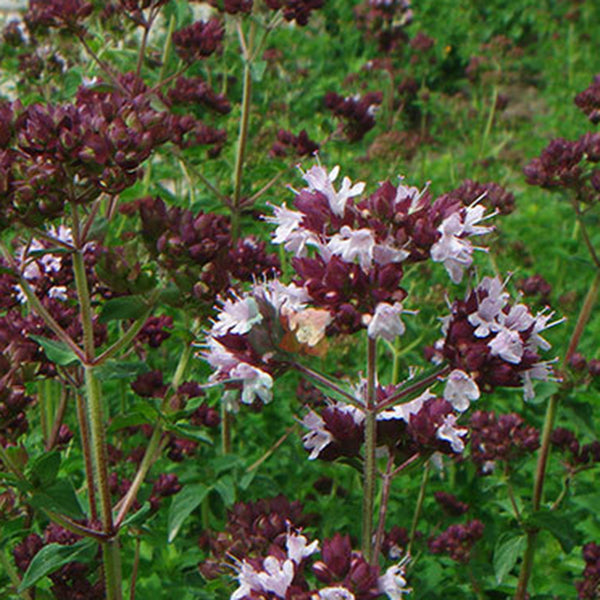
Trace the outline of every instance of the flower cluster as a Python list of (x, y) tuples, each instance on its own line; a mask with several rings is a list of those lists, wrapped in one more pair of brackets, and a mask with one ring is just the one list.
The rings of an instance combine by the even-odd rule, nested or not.
[(309, 351), (322, 340), (329, 315), (324, 311), (304, 310), (308, 296), (305, 290), (293, 284), (284, 287), (277, 279), (260, 284), (254, 284), (250, 293), (242, 297), (223, 300), (221, 310), (211, 328), (203, 356), (215, 371), (211, 378), (212, 382), (224, 382), (226, 386), (225, 400), (230, 403), (232, 409), (236, 410), (238, 394), (241, 390), (241, 401), (250, 405), (257, 399), (263, 402), (270, 402), (272, 395), (273, 376), (286, 368), (287, 350), (303, 346)]
[(382, 92), (369, 92), (362, 97), (358, 96), (350, 97), (344, 97), (332, 92), (328, 92), (325, 97), (324, 101), (325, 107), (331, 111), (336, 118), (342, 119), (343, 123), (342, 128), (344, 134), (350, 142), (358, 142), (375, 126), (376, 122), (374, 117), (377, 107), (381, 104), (383, 97)]
[(472, 520), (465, 524), (452, 525), (438, 536), (429, 541), (429, 548), (432, 553), (437, 554), (447, 554), (454, 560), (464, 564), (469, 562), (473, 545), (482, 537), (484, 529), (483, 523), (478, 520)]
[(446, 513), (452, 516), (459, 516), (465, 513), (470, 509), (469, 505), (459, 500), (453, 495), (447, 492), (441, 491), (434, 492), (434, 497), (436, 501)]
[[(457, 414), (466, 410), (471, 402), (479, 397), (477, 386), (467, 375), (459, 371), (453, 371), (448, 377), (443, 398), (438, 398), (428, 390), (419, 396), (407, 402), (394, 404), (394, 398), (401, 393), (403, 384), (377, 388), (377, 406), (383, 407), (377, 414), (377, 443), (403, 461), (417, 452), (426, 456), (435, 451), (450, 454), (461, 453), (464, 448), (467, 429), (457, 427)], [(310, 410), (301, 422), (309, 431), (304, 437), (305, 449), (310, 452), (309, 458), (330, 461), (342, 456), (351, 458), (359, 455), (364, 439), (365, 406), (365, 382), (356, 391), (358, 406), (339, 401), (331, 402), (318, 412)]]
[(224, 29), (223, 25), (219, 19), (214, 18), (207, 21), (198, 21), (175, 32), (172, 39), (177, 54), (186, 62), (192, 62), (203, 59), (213, 54), (221, 49), (222, 42), (224, 35)]
[(176, 81), (174, 87), (170, 89), (167, 94), (168, 99), (174, 104), (179, 105), (200, 105), (223, 115), (228, 114), (231, 110), (231, 105), (226, 96), (216, 93), (208, 83), (202, 77), (179, 77)]
[(383, 53), (390, 53), (406, 42), (408, 36), (404, 30), (411, 22), (413, 18), (413, 13), (410, 0), (368, 0), (356, 6), (355, 11), (358, 28), (365, 31), (368, 38), (372, 38), (377, 42), (379, 51)]
[(474, 378), (480, 388), (487, 391), (499, 386), (520, 388), (523, 384), (526, 398), (533, 398), (532, 379), (548, 379), (551, 373), (549, 363), (541, 361), (537, 351), (550, 349), (550, 344), (541, 336), (541, 332), (560, 321), (550, 322), (553, 314), (545, 311), (532, 315), (524, 304), (511, 304), (501, 280), (487, 277), (463, 300), (454, 302), (449, 316), (444, 318), (443, 331), (445, 338), (436, 344), (441, 356), (455, 368), (463, 370)]
[(39, 28), (76, 28), (81, 26), (81, 22), (91, 14), (93, 10), (93, 4), (86, 0), (30, 0), (28, 10), (24, 17), (25, 22), (30, 30), (34, 31)]
[(596, 75), (589, 87), (584, 90), (577, 95), (574, 100), (576, 105), (588, 118), (594, 125), (600, 122), (600, 75)]
[(251, 557), (268, 553), (270, 547), (277, 544), (282, 550), (285, 546), (286, 535), (290, 528), (304, 527), (308, 522), (308, 518), (303, 512), (303, 508), (300, 502), (296, 501), (291, 502), (282, 495), (276, 497), (247, 503), (241, 502), (236, 503), (228, 514), (227, 523), (224, 530), (216, 535), (205, 533), (200, 544), (209, 547), (213, 558), (209, 558), (199, 565), (201, 573), (208, 578), (217, 577), (222, 571), (223, 562), (228, 556), (240, 561), (245, 557)]
[(265, 0), (265, 4), (272, 10), (282, 10), (284, 19), (289, 22), (294, 21), (300, 26), (306, 26), (310, 17), (311, 12), (324, 6), (326, 0)]
[(600, 545), (590, 542), (584, 546), (582, 554), (586, 564), (583, 573), (584, 580), (575, 583), (578, 594), (578, 599), (583, 600), (592, 600), (598, 597), (598, 593), (600, 590)]
[[(400, 287), (404, 265), (429, 259), (443, 263), (454, 282), (460, 281), (464, 270), (472, 264), (473, 247), (469, 238), (487, 233), (491, 228), (477, 224), (484, 218), (484, 207), (476, 202), (466, 206), (457, 198), (443, 197), (432, 203), (429, 193), (400, 183), (397, 187), (386, 181), (370, 196), (359, 201), (353, 200), (364, 192), (364, 183), (354, 184), (346, 177), (337, 191), (333, 185), (339, 172), (337, 167), (329, 173), (322, 166), (314, 166), (303, 175), (308, 187), (295, 194), (295, 211), (284, 205), (274, 208), (274, 216), (265, 220), (277, 225), (273, 240), (296, 254), (292, 262), (297, 274), (297, 283), (307, 290), (312, 304), (329, 311), (333, 319), (328, 333), (353, 333), (368, 324), (370, 337), (380, 336), (386, 327), (393, 327), (396, 335), (404, 330), (400, 320), (405, 293)], [(314, 248), (313, 257), (308, 251)]]
[(271, 157), (283, 157), (287, 155), (288, 151), (292, 151), (296, 157), (313, 156), (319, 149), (319, 145), (308, 137), (306, 130), (301, 130), (297, 136), (291, 132), (280, 128), (277, 133), (277, 140), (273, 145), (269, 153)]
[[(120, 210), (127, 215), (139, 214), (141, 222), (141, 235), (151, 255), (169, 275), (182, 293), (184, 298), (194, 299), (206, 307), (211, 307), (218, 295), (223, 293), (232, 283), (232, 278), (247, 282), (262, 274), (278, 273), (279, 261), (274, 254), (266, 252), (266, 244), (250, 236), (232, 243), (229, 220), (225, 216), (201, 212), (196, 213), (177, 207), (168, 207), (161, 198), (148, 196), (123, 205)], [(114, 276), (115, 269), (111, 268), (108, 274)]]
[(326, 586), (319, 589), (311, 589), (305, 577), (307, 559), (319, 551), (319, 544), (317, 540), (311, 542), (299, 532), (288, 531), (285, 536), (285, 547), (274, 546), (266, 557), (245, 559), (237, 566), (239, 588), (231, 595), (231, 600), (248, 600), (258, 597), (273, 599), (292, 598), (322, 600), (373, 600), (383, 595), (392, 600), (398, 600), (410, 591), (406, 586), (404, 574), (405, 561), (389, 567), (381, 577), (379, 567), (370, 565), (360, 552), (352, 551), (349, 536), (342, 536), (338, 533), (332, 539), (323, 541), (322, 560), (315, 562), (312, 570), (318, 581)]
[(486, 204), (501, 214), (507, 215), (513, 212), (515, 208), (515, 200), (514, 195), (495, 182), (481, 183), (473, 180), (467, 179), (457, 188), (447, 193), (449, 196), (461, 201), (467, 205), (480, 199), (484, 199)]
[(551, 439), (552, 445), (561, 452), (569, 455), (567, 462), (574, 466), (582, 466), (600, 462), (600, 441), (596, 440), (587, 444), (581, 445), (573, 432), (566, 428), (558, 427), (552, 432)]
[(529, 453), (536, 451), (539, 447), (539, 431), (525, 423), (522, 417), (514, 413), (498, 415), (492, 412), (475, 411), (471, 417), (470, 422), (471, 439), (470, 444), (470, 457), (483, 474), (491, 473), (497, 460), (510, 463)]
[(517, 283), (518, 289), (526, 296), (538, 296), (541, 303), (548, 305), (552, 290), (552, 286), (539, 274), (536, 274), (521, 280)]
[(102, 193), (117, 194), (135, 183), (140, 173), (141, 164), (160, 146), (170, 141), (181, 146), (196, 144), (218, 144), (223, 142), (223, 136), (190, 116), (181, 116), (155, 110), (152, 105), (152, 98), (143, 82), (131, 75), (119, 76), (118, 87), (96, 86), (80, 87), (74, 104), (34, 104), (24, 109), (19, 103), (3, 104), (0, 108), (0, 201), (3, 216), (0, 224), (3, 228), (17, 220), (28, 226), (38, 226), (46, 220), (60, 217), (68, 201), (80, 204), (92, 201)]

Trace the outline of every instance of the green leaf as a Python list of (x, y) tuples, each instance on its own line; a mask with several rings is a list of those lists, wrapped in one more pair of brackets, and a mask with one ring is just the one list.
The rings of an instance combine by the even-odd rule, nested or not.
[(155, 422), (155, 418), (149, 418), (149, 416), (141, 412), (137, 412), (127, 415), (119, 415), (113, 419), (107, 431), (112, 433), (128, 427), (132, 427)]
[(124, 526), (133, 525), (137, 525), (144, 521), (145, 516), (149, 513), (151, 508), (149, 502), (144, 502), (141, 508), (132, 514), (123, 521), (122, 525)]
[(186, 423), (166, 426), (166, 429), (183, 438), (202, 443), (213, 444), (212, 438), (202, 429)]
[(60, 341), (50, 339), (43, 336), (30, 334), (29, 337), (37, 342), (43, 349), (48, 359), (58, 365), (65, 366), (78, 362), (78, 359), (76, 355), (67, 345)]
[(83, 539), (72, 545), (62, 545), (54, 543), (44, 546), (34, 557), (27, 570), (19, 587), (19, 593), (32, 586), (38, 581), (45, 576), (52, 573), (65, 564), (73, 561), (86, 562), (92, 559), (97, 550), (96, 543), (90, 539)]
[(526, 542), (526, 537), (522, 534), (516, 534), (512, 532), (507, 532), (499, 537), (494, 551), (493, 564), (497, 584), (500, 584), (516, 564), (517, 560), (524, 550)]
[(169, 508), (167, 529), (168, 533), (168, 542), (171, 543), (177, 535), (184, 521), (203, 501), (211, 489), (205, 485), (200, 483), (198, 484), (188, 485), (181, 490), (173, 499)]
[(132, 380), (136, 379), (138, 375), (148, 372), (149, 368), (146, 363), (137, 361), (135, 362), (124, 362), (120, 360), (111, 359), (107, 361), (100, 366), (96, 368), (95, 373), (98, 379), (102, 381), (119, 380)]
[(99, 318), (99, 323), (106, 323), (113, 320), (136, 319), (142, 316), (149, 307), (146, 303), (140, 296), (124, 296), (115, 298), (108, 300), (103, 306)]
[(52, 510), (63, 514), (74, 519), (80, 519), (85, 518), (85, 514), (80, 503), (73, 485), (71, 481), (67, 479), (62, 479), (55, 482), (51, 485), (35, 491), (30, 500), (30, 504), (36, 508)]
[(34, 486), (42, 488), (49, 486), (55, 482), (61, 463), (60, 452), (50, 452), (52, 453), (45, 454), (35, 459), (30, 466), (30, 475)]
[(227, 475), (220, 479), (214, 484), (214, 488), (221, 497), (225, 506), (228, 507), (233, 505), (235, 501), (235, 481), (231, 475)]
[(569, 553), (579, 542), (579, 535), (576, 530), (574, 525), (564, 513), (559, 513), (546, 510), (542, 510), (531, 515), (527, 521), (527, 525), (545, 529), (551, 533), (558, 541), (565, 553)]

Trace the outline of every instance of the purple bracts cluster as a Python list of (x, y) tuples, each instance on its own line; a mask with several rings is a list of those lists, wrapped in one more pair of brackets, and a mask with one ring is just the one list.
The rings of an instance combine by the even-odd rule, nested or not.
[(361, 97), (344, 97), (332, 92), (328, 92), (325, 97), (324, 101), (325, 107), (331, 111), (335, 117), (342, 119), (344, 123), (343, 127), (343, 131), (350, 142), (359, 142), (375, 125), (375, 116), (376, 108), (381, 104), (383, 97), (382, 92), (370, 92)]
[(214, 18), (207, 21), (198, 21), (173, 33), (173, 44), (178, 55), (186, 62), (191, 62), (205, 58), (220, 50), (222, 45), (222, 41), (224, 36), (224, 28), (220, 20)]
[(301, 26), (306, 26), (310, 17), (311, 12), (324, 6), (326, 0), (265, 0), (265, 4), (272, 10), (282, 10), (284, 19), (289, 22), (294, 21)]
[(481, 389), (488, 391), (498, 387), (524, 387), (526, 398), (533, 398), (532, 379), (549, 379), (551, 372), (549, 364), (540, 360), (539, 350), (549, 350), (550, 344), (539, 334), (560, 321), (550, 322), (553, 314), (545, 311), (532, 315), (524, 304), (510, 304), (508, 295), (499, 279), (486, 277), (464, 300), (453, 302), (451, 315), (444, 318), (443, 330), (445, 338), (436, 344), (442, 357), (454, 367), (470, 374)]
[(588, 88), (577, 94), (574, 101), (577, 107), (580, 108), (592, 123), (596, 124), (600, 122), (600, 75), (596, 75)]
[(505, 414), (497, 416), (494, 412), (475, 411), (471, 417), (470, 422), (471, 437), (470, 444), (471, 458), (483, 474), (491, 473), (494, 468), (496, 461), (510, 462), (518, 459), (527, 454), (532, 453), (539, 448), (539, 431), (525, 423), (522, 417), (515, 413)]
[(464, 524), (452, 525), (440, 535), (429, 541), (429, 548), (432, 553), (437, 554), (447, 554), (454, 560), (461, 563), (469, 563), (472, 548), (476, 541), (482, 537), (484, 529), (483, 523), (477, 519)]
[(600, 591), (600, 545), (593, 543), (588, 543), (583, 548), (583, 555), (586, 565), (583, 572), (584, 580), (575, 583), (578, 594), (578, 599), (583, 600), (593, 600), (597, 598)]

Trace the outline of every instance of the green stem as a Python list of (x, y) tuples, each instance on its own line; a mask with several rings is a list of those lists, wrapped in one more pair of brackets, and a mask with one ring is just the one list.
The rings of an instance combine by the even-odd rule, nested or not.
[(450, 366), (445, 366), (440, 369), (413, 383), (402, 388), (395, 394), (389, 398), (384, 402), (379, 403), (377, 407), (378, 412), (398, 403), (406, 398), (419, 391), (423, 388), (433, 384), (440, 378), (442, 378), (450, 372), (451, 368)]
[(393, 454), (390, 453), (385, 472), (382, 479), (382, 488), (378, 524), (375, 537), (374, 552), (374, 557), (373, 562), (377, 563), (379, 556), (385, 530), (385, 522), (391, 487), (392, 478), (393, 478), (392, 472), (393, 468), (394, 460)]
[(130, 600), (135, 600), (135, 595), (137, 578), (139, 566), (141, 541), (139, 537), (136, 537), (136, 542), (132, 572), (131, 579), (130, 588), (130, 592), (129, 596)]
[(483, 156), (492, 128), (495, 115), (498, 96), (498, 86), (494, 84), (491, 103), (488, 116), (485, 127), (482, 137), (481, 142), (479, 153), (479, 159)]
[[(108, 466), (100, 385), (94, 374), (92, 367), (86, 366), (84, 368), (86, 393), (91, 429), (92, 452), (94, 460), (95, 474), (95, 482), (100, 499), (101, 515), (103, 530), (107, 535), (114, 535), (115, 530), (113, 521), (110, 494), (108, 483)], [(117, 538), (113, 538), (102, 545), (103, 561), (107, 600), (122, 600), (122, 586), (119, 544)]]
[[(73, 232), (75, 251), (72, 256), (74, 277), (78, 296), (86, 362), (83, 366), (86, 396), (91, 434), (91, 447), (94, 466), (94, 484), (99, 495), (103, 530), (106, 535), (113, 536), (115, 532), (108, 479), (108, 461), (105, 434), (105, 425), (100, 384), (94, 373), (93, 363), (95, 356), (93, 321), (90, 295), (83, 257), (77, 205), (72, 204)], [(119, 543), (117, 539), (112, 537), (102, 545), (103, 560), (106, 594), (107, 600), (122, 600), (122, 582)]]
[[(538, 511), (541, 505), (547, 465), (549, 455), (551, 434), (553, 429), (560, 397), (560, 392), (551, 397), (548, 404), (544, 422), (535, 476), (532, 503), (533, 512)], [(586, 296), (562, 363), (563, 369), (569, 362), (576, 350), (586, 325), (589, 319), (600, 288), (600, 272), (598, 270)], [(527, 534), (527, 541), (516, 592), (514, 600), (526, 600), (528, 582), (532, 571), (537, 535), (537, 530), (529, 530)]]
[(373, 553), (373, 514), (377, 473), (376, 464), (376, 340), (368, 337), (367, 356), (367, 390), (365, 424), (365, 449), (363, 479), (362, 533), (362, 549), (365, 559), (370, 563), (374, 560)]
[(67, 389), (61, 381), (61, 395), (51, 428), (49, 437), (46, 446), (46, 450), (48, 451), (54, 448), (60, 431), (66, 409), (69, 394)]
[(121, 526), (129, 510), (136, 499), (139, 490), (149, 470), (154, 462), (160, 443), (162, 432), (161, 427), (156, 426), (150, 439), (143, 458), (130, 487), (125, 495), (119, 503), (119, 510), (115, 521), (115, 525), (117, 529)]
[(415, 538), (418, 524), (421, 514), (424, 502), (429, 475), (430, 467), (430, 463), (428, 460), (424, 466), (421, 484), (410, 529), (409, 539), (406, 550), (406, 554), (410, 555)]
[(141, 317), (139, 317), (119, 339), (92, 361), (94, 366), (99, 366), (119, 352), (122, 349), (128, 346), (132, 340), (136, 337), (143, 327), (151, 314), (153, 309), (153, 304), (151, 304)]
[(6, 556), (3, 549), (0, 552), (0, 564), (8, 576), (12, 584), (15, 593), (21, 598), (25, 600), (32, 600), (28, 590), (24, 590), (20, 592), (17, 591), (21, 583), (21, 581), (16, 571)]
[[(123, 498), (117, 503), (118, 511), (114, 526), (118, 529), (122, 524), (128, 512), (135, 501), (139, 490), (149, 470), (155, 461), (159, 453), (162, 434), (162, 423), (157, 423), (155, 427), (135, 476), (130, 487)], [(190, 359), (192, 355), (192, 349), (191, 344), (186, 341), (184, 348), (181, 355), (170, 386), (173, 391), (177, 390), (183, 378)], [(163, 408), (167, 402), (168, 392), (163, 403)]]
[(172, 14), (169, 21), (165, 44), (161, 60), (162, 62), (158, 78), (158, 81), (161, 82), (164, 80), (168, 61), (172, 44), (172, 36), (175, 28), (176, 22), (176, 18), (175, 14)]
[(88, 493), (88, 497), (91, 519), (97, 521), (97, 514), (96, 495), (95, 490), (93, 465), (89, 427), (83, 397), (77, 390), (76, 392), (76, 400), (77, 414), (83, 452)]
[(252, 87), (251, 56), (252, 49), (247, 47), (241, 26), (238, 20), (237, 24), (244, 61), (243, 87), (241, 113), (234, 173), (234, 187), (231, 211), (232, 211), (231, 217), (232, 237), (234, 241), (239, 237), (240, 231), (240, 208), (244, 161), (248, 135), (249, 115), (250, 115)]
[(330, 390), (344, 397), (346, 402), (350, 403), (352, 405), (363, 409), (364, 405), (352, 395), (326, 377), (315, 371), (314, 370), (299, 363), (294, 362), (291, 366), (304, 375), (309, 377)]

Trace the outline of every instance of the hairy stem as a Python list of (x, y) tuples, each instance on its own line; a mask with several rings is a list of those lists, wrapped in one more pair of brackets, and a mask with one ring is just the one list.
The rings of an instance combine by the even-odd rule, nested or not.
[(63, 420), (69, 395), (68, 390), (62, 382), (61, 389), (61, 395), (52, 426), (46, 445), (47, 452), (55, 447), (57, 440)]
[[(143, 457), (130, 487), (123, 498), (117, 503), (118, 512), (115, 523), (117, 529), (121, 526), (128, 512), (135, 501), (140, 488), (148, 472), (160, 453), (160, 449), (162, 433), (162, 423), (158, 422), (156, 425), (147, 446)], [(186, 342), (177, 366), (170, 386), (172, 390), (176, 391), (182, 380), (192, 354), (192, 348), (190, 344)], [(167, 402), (168, 392), (163, 403), (163, 409)]]
[(94, 478), (93, 464), (91, 446), (91, 438), (89, 430), (89, 425), (85, 409), (84, 399), (80, 393), (76, 392), (76, 401), (78, 421), (84, 458), (84, 464), (87, 484), (88, 498), (91, 520), (97, 521), (97, 505)]
[[(560, 398), (560, 392), (551, 397), (548, 404), (544, 422), (534, 482), (532, 505), (533, 512), (538, 511), (541, 505), (547, 465), (549, 455), (551, 434), (553, 429)], [(590, 286), (579, 315), (562, 362), (563, 369), (569, 362), (576, 350), (586, 325), (589, 319), (600, 288), (600, 269)], [(527, 534), (527, 541), (515, 596), (515, 600), (526, 600), (528, 582), (532, 571), (537, 535), (537, 530), (529, 530)]]
[(373, 552), (373, 514), (377, 472), (376, 467), (376, 351), (376, 340), (368, 337), (367, 358), (367, 391), (365, 425), (365, 445), (363, 479), (362, 533), (362, 549), (366, 560), (370, 563), (374, 561)]
[(435, 383), (438, 379), (447, 375), (450, 371), (451, 367), (445, 366), (424, 378), (402, 388), (397, 393), (390, 397), (385, 402), (381, 402), (377, 407), (378, 412), (382, 411), (391, 406), (398, 403), (408, 397), (426, 387)]
[(409, 539), (406, 550), (406, 554), (410, 555), (415, 538), (418, 524), (421, 514), (425, 497), (427, 484), (428, 482), (430, 467), (430, 463), (428, 460), (424, 466), (421, 484), (417, 501), (413, 515), (409, 537)]
[(0, 552), (0, 565), (8, 576), (14, 589), (14, 593), (24, 600), (33, 600), (28, 590), (24, 590), (18, 593), (16, 593), (21, 583), (19, 576), (9, 560), (6, 556), (3, 548)]

